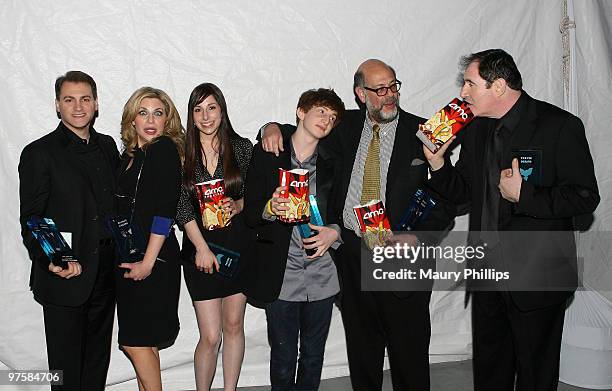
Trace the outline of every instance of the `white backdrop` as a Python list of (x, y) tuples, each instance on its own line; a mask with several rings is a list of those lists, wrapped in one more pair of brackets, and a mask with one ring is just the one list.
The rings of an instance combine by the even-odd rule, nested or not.
[[(294, 121), (295, 104), (301, 92), (314, 87), (334, 87), (350, 109), (356, 107), (351, 89), (354, 70), (365, 59), (375, 57), (392, 64), (403, 83), (401, 104), (404, 109), (426, 117), (458, 94), (456, 65), (459, 55), (493, 47), (502, 47), (512, 54), (522, 72), (527, 93), (562, 107), (560, 16), (562, 0), (468, 1), (383, 0), (379, 1), (245, 1), (111, 0), (93, 1), (64, 0), (60, 2), (3, 0), (0, 9), (0, 165), (3, 177), (0, 192), (0, 224), (3, 228), (0, 244), (0, 367), (24, 369), (46, 368), (46, 359), (41, 307), (34, 302), (28, 289), (29, 261), (19, 235), (17, 164), (22, 147), (55, 128), (57, 121), (54, 110), (53, 79), (68, 70), (79, 69), (91, 74), (98, 82), (100, 113), (95, 128), (118, 139), (122, 105), (136, 88), (147, 84), (168, 91), (185, 120), (188, 95), (194, 86), (204, 81), (216, 83), (226, 95), (230, 117), (237, 132), (254, 140), (255, 131), (267, 120)], [(610, 193), (610, 137), (603, 133), (609, 129), (610, 111), (604, 104), (610, 101), (610, 47), (594, 47), (588, 37), (583, 37), (579, 66), (595, 73), (607, 70), (607, 78), (595, 79), (588, 89), (600, 93), (580, 95), (579, 110), (584, 119), (595, 159), (601, 194)], [(469, 311), (463, 308), (462, 292), (435, 293), (432, 299), (432, 362), (469, 358), (471, 349)], [(165, 386), (168, 390), (195, 388), (191, 359), (198, 332), (187, 291), (183, 288), (180, 307), (181, 332), (175, 346), (161, 352)], [(268, 351), (263, 312), (249, 307), (246, 319), (247, 350), (240, 385), (268, 384)], [(347, 374), (342, 323), (336, 311), (327, 347), (324, 378)], [(133, 372), (127, 360), (114, 348), (108, 380), (111, 390), (134, 389)], [(610, 37), (609, 19), (603, 18), (604, 28), (589, 30), (588, 34)], [(609, 212), (597, 222), (599, 229), (610, 229)], [(605, 196), (597, 212), (609, 211), (610, 199)], [(575, 11), (578, 15), (585, 6), (577, 0)], [(458, 228), (466, 228), (465, 216), (458, 221)], [(601, 59), (594, 70), (590, 57)], [(220, 368), (214, 385), (221, 385)], [(580, 23), (590, 24), (590, 15)]]
[(609, 123), (612, 119), (612, 112), (608, 107), (612, 99), (612, 2), (604, 0), (594, 1), (570, 0), (573, 6), (568, 7), (568, 14), (575, 23), (575, 46), (572, 50), (572, 68), (568, 109), (573, 111), (584, 121), (599, 184), (601, 200), (593, 225), (588, 232), (578, 234), (579, 253), (584, 259), (584, 279), (586, 290), (577, 292), (574, 300), (566, 313), (561, 351), (560, 378), (563, 382), (581, 387), (599, 389), (612, 389), (612, 242), (610, 233), (612, 229), (611, 184), (612, 160)]

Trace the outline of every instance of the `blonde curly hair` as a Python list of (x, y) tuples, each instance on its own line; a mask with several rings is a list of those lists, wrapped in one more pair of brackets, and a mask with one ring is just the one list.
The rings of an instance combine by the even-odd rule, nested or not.
[[(133, 123), (140, 109), (142, 101), (147, 98), (158, 99), (162, 102), (167, 118), (162, 135), (169, 137), (175, 143), (182, 163), (184, 160), (184, 153), (185, 131), (181, 123), (180, 116), (174, 104), (168, 95), (162, 90), (151, 87), (141, 87), (132, 94), (124, 106), (121, 123), (121, 138), (124, 151), (129, 156), (133, 156), (134, 152), (137, 147), (137, 135), (135, 127)], [(143, 150), (155, 140), (152, 141), (142, 146)]]

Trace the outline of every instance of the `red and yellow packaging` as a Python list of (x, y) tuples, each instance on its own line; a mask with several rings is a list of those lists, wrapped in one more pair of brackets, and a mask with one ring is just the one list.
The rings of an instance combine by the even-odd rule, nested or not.
[(363, 238), (368, 248), (372, 249), (377, 246), (384, 246), (391, 237), (392, 233), (383, 202), (380, 200), (373, 200), (368, 203), (363, 205), (358, 205), (353, 208), (358, 221)]
[(301, 169), (285, 170), (279, 167), (279, 186), (287, 187), (289, 190), (281, 192), (281, 197), (288, 198), (290, 202), (288, 204), (289, 208), (286, 212), (286, 216), (279, 216), (279, 220), (288, 223), (307, 222), (310, 218), (309, 187), (309, 171), (305, 169)]
[(225, 227), (230, 224), (230, 221), (226, 215), (221, 202), (225, 197), (224, 179), (215, 180), (199, 183), (195, 185), (199, 203), (203, 226), (207, 230), (213, 230)]
[(455, 98), (447, 105), (434, 114), (424, 125), (424, 129), (419, 129), (416, 134), (419, 139), (433, 152), (437, 152), (440, 147), (454, 135), (458, 133), (463, 127), (473, 120), (474, 116), (466, 103), (457, 98)]

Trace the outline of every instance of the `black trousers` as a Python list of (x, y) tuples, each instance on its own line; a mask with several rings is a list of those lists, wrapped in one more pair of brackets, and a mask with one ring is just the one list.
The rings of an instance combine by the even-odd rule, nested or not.
[(519, 311), (508, 292), (472, 292), (472, 318), (474, 391), (550, 391), (557, 390), (559, 373), (559, 363), (560, 349), (566, 302), (556, 305), (530, 311)]
[(341, 312), (345, 331), (351, 383), (354, 390), (358, 391), (365, 390), (369, 391), (382, 389), (385, 346), (388, 352), (393, 389), (404, 391), (416, 390), (420, 391), (429, 390), (430, 386), (429, 369), (429, 347), (431, 332), (429, 305), (431, 295), (430, 291), (399, 295), (393, 292), (361, 292), (360, 240), (351, 232), (344, 229), (342, 235), (345, 244), (340, 247), (338, 253), (338, 266), (341, 282)]
[(49, 369), (54, 370), (63, 370), (63, 385), (51, 386), (51, 390), (74, 391), (86, 391), (105, 390), (106, 377), (110, 361), (111, 341), (115, 304), (115, 295), (113, 273), (115, 254), (114, 243), (109, 245), (100, 247), (100, 266), (91, 295), (83, 305), (78, 307), (69, 307), (43, 303), (43, 309)]

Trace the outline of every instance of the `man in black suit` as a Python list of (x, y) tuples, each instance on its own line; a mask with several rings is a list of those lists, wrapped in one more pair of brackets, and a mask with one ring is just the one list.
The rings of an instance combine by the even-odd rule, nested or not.
[(474, 378), (475, 390), (557, 390), (560, 347), (566, 303), (573, 293), (577, 283), (573, 217), (593, 212), (600, 200), (591, 157), (583, 125), (579, 118), (551, 104), (533, 99), (522, 88), (522, 78), (512, 57), (501, 49), (492, 49), (462, 57), (463, 81), (461, 95), (477, 118), (462, 132), (463, 138), (459, 160), (454, 167), (443, 158), (450, 141), (436, 155), (423, 148), (432, 170), (431, 186), (455, 203), (470, 202), (470, 236), (474, 242), (487, 245), (487, 265), (509, 273), (509, 281), (482, 287), (468, 280), (468, 288), (472, 295)]
[[(427, 180), (428, 169), (420, 142), (415, 135), (419, 125), (426, 120), (399, 109), (399, 91), (401, 84), (392, 68), (380, 60), (370, 59), (361, 64), (354, 76), (354, 92), (363, 109), (346, 111), (343, 121), (322, 144), (329, 148), (341, 162), (341, 171), (337, 174), (335, 184), (338, 188), (333, 204), (333, 222), (340, 224), (343, 243), (337, 250), (336, 259), (341, 281), (341, 310), (345, 331), (351, 381), (354, 390), (373, 390), (382, 388), (383, 364), (386, 346), (388, 352), (393, 386), (397, 390), (429, 390), (429, 357), (428, 352), (431, 330), (429, 308), (431, 291), (401, 292), (383, 292), (361, 291), (361, 257), (362, 245), (360, 229), (352, 207), (364, 202), (364, 182), (373, 184), (375, 197), (383, 201), (392, 227), (396, 226), (407, 209), (412, 196)], [(449, 224), (451, 214), (441, 207), (431, 213), (424, 230), (444, 230)], [(272, 125), (267, 125), (263, 141), (264, 149), (275, 152), (282, 143), (280, 135)], [(373, 161), (376, 170), (366, 169)], [(372, 197), (366, 196), (366, 202)]]
[[(97, 90), (95, 82), (89, 75), (79, 71), (70, 71), (56, 80), (55, 86), (57, 115), (61, 120), (56, 130), (27, 145), (22, 152), (19, 165), (20, 191), (20, 219), (23, 241), (32, 262), (30, 284), (35, 300), (43, 306), (49, 370), (63, 370), (63, 386), (51, 386), (57, 390), (104, 390), (109, 363), (115, 298), (112, 272), (115, 260), (114, 244), (105, 224), (106, 218), (113, 215), (115, 174), (119, 161), (119, 154), (114, 140), (109, 136), (97, 133), (92, 126), (98, 111)], [(27, 227), (27, 222), (31, 217), (51, 218), (74, 252), (76, 260), (63, 267), (53, 265)]]

